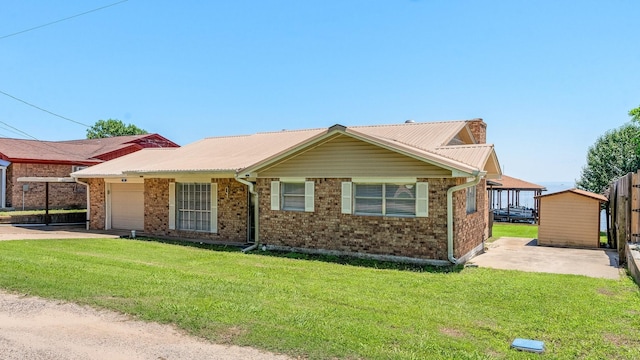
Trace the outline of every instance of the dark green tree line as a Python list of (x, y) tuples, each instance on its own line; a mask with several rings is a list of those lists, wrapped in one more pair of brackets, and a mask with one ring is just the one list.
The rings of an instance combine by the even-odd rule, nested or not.
[(594, 144), (588, 149), (587, 158), (587, 164), (583, 167), (580, 179), (576, 183), (577, 187), (589, 191), (596, 193), (603, 193), (612, 181), (631, 172), (636, 172), (640, 167), (640, 106), (628, 111), (632, 121), (616, 129), (609, 130), (603, 135), (598, 138)]

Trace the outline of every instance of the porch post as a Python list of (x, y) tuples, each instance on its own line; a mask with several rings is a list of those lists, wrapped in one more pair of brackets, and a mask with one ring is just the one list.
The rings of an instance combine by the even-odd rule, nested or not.
[(50, 224), (49, 207), (49, 182), (46, 182), (45, 185), (45, 220), (45, 225), (49, 225)]
[(0, 187), (1, 185), (0, 194), (0, 208), (6, 208), (6, 166), (0, 166)]

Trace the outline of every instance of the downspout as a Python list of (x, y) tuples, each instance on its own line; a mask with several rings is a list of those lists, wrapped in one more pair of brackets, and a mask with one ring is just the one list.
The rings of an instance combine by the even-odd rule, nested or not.
[(448, 260), (454, 264), (457, 264), (458, 260), (454, 256), (454, 244), (453, 221), (453, 193), (457, 191), (465, 189), (478, 184), (486, 173), (486, 172), (475, 171), (471, 174), (475, 177), (474, 180), (458, 185), (452, 187), (447, 190), (447, 234)]
[(254, 244), (242, 250), (243, 254), (244, 253), (251, 251), (255, 249), (259, 246), (259, 220), (258, 222), (259, 199), (258, 194), (255, 190), (254, 184), (251, 182), (237, 177), (236, 174), (235, 180), (245, 185), (247, 185), (248, 189), (251, 194), (255, 195), (255, 200), (256, 202), (254, 208), (254, 214), (253, 218), (255, 223), (255, 240)]
[(76, 183), (80, 184), (85, 185), (86, 189), (86, 205), (87, 209), (86, 216), (86, 230), (89, 230), (90, 224), (89, 226), (90, 216), (90, 193), (89, 184), (85, 182), (83, 182), (77, 179), (75, 179)]

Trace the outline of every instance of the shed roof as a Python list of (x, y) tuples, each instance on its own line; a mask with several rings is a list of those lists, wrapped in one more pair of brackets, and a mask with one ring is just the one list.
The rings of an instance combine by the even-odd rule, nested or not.
[(575, 188), (571, 188), (573, 189), (569, 189), (552, 193), (536, 196), (536, 198), (542, 198), (546, 197), (555, 196), (568, 193), (573, 193), (582, 196), (584, 196), (598, 200), (602, 202), (606, 202), (609, 200), (603, 195), (602, 195), (583, 190)]
[(125, 157), (113, 167), (103, 171), (100, 165), (74, 173), (75, 177), (105, 175), (109, 173), (132, 173), (147, 174), (185, 172), (221, 172), (234, 173), (238, 171), (255, 170), (267, 162), (279, 159), (290, 152), (313, 143), (317, 140), (337, 132), (367, 140), (373, 143), (396, 151), (408, 153), (416, 157), (466, 172), (482, 170), (490, 157), (495, 164), (491, 170), (500, 173), (493, 146), (489, 144), (457, 145), (448, 145), (461, 137), (474, 140), (465, 121), (447, 121), (449, 122), (411, 123), (387, 125), (345, 127), (338, 124), (328, 128), (258, 133), (250, 135), (217, 137), (206, 138), (171, 151), (171, 156), (163, 156), (152, 161), (141, 161), (133, 157)]
[(494, 181), (497, 185), (492, 184), (492, 188), (498, 190), (535, 190), (546, 191), (546, 187), (532, 183), (516, 178), (508, 176), (503, 174), (501, 178)]

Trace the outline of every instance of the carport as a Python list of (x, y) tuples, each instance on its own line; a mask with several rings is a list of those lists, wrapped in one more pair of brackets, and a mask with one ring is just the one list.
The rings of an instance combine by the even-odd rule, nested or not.
[[(45, 215), (44, 219), (45, 225), (49, 225), (51, 223), (51, 219), (49, 213), (49, 183), (76, 183), (75, 179), (68, 177), (20, 177), (16, 180), (19, 182), (24, 182), (28, 183), (32, 182), (41, 183), (45, 183)], [(87, 208), (87, 220), (89, 215)]]

